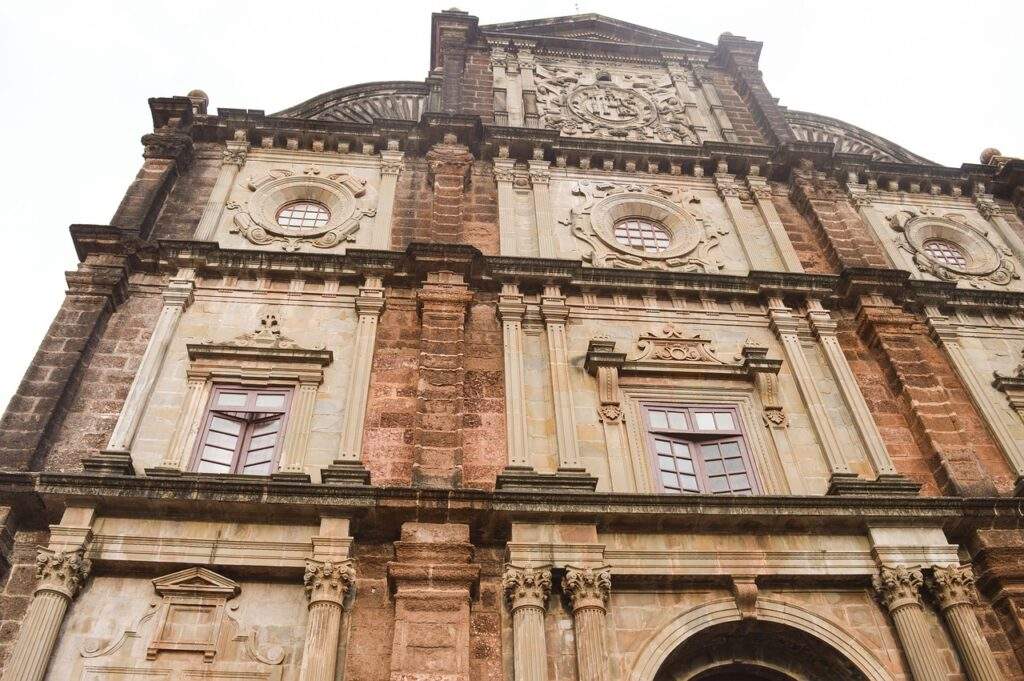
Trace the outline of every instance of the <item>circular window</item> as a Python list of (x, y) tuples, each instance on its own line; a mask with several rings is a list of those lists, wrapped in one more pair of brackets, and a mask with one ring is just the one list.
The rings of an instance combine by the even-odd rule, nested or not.
[(966, 268), (968, 264), (968, 259), (964, 250), (958, 245), (950, 241), (943, 239), (929, 239), (922, 244), (923, 250), (934, 260), (943, 265), (958, 268)]
[(657, 253), (665, 250), (670, 246), (671, 236), (668, 230), (658, 223), (645, 219), (632, 217), (617, 221), (614, 226), (614, 235), (619, 244), (649, 253)]
[(279, 210), (276, 217), (278, 224), (283, 227), (300, 228), (312, 228), (325, 226), (330, 218), (330, 211), (323, 204), (312, 201), (295, 201), (282, 206)]

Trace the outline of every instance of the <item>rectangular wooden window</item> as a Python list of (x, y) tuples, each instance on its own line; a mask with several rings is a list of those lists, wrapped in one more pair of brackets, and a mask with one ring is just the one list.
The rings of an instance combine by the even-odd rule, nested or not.
[(659, 404), (643, 404), (643, 413), (658, 484), (664, 492), (675, 493), (751, 494), (758, 492), (735, 407), (719, 406), (686, 406)]
[(193, 459), (192, 470), (204, 473), (228, 473), (258, 475), (269, 475), (273, 470), (279, 452), (292, 391), (288, 388), (252, 388), (219, 385), (214, 387), (204, 417)]

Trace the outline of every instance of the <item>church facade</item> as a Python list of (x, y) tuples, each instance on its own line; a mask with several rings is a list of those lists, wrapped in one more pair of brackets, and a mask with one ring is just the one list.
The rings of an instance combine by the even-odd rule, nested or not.
[(979, 162), (948, 169), (842, 120), (781, 107), (758, 71), (759, 43), (725, 33), (712, 45), (592, 14), (485, 26), (465, 12), (433, 14), (427, 79), (345, 86), (272, 115), (256, 109), (211, 109), (204, 92), (150, 99), (154, 129), (142, 137), (143, 165), (109, 224), (70, 226), (79, 261), (59, 312), (0, 423), (0, 654), (3, 681), (166, 681), (252, 679), (275, 681), (992, 681), (1024, 678), (1024, 164), (988, 149)]

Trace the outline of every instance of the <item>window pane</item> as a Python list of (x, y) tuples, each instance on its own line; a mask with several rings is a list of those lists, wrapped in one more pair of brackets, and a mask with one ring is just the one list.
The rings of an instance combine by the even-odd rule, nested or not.
[(729, 458), (725, 460), (725, 470), (730, 473), (736, 473), (745, 472), (745, 466), (742, 458)]
[(235, 421), (232, 421), (219, 416), (214, 416), (211, 420), (209, 429), (228, 434), (236, 435), (240, 432), (241, 424)]
[(715, 422), (713, 414), (709, 412), (694, 412), (694, 417), (696, 428), (700, 430), (715, 430)]
[(285, 401), (285, 395), (281, 394), (258, 394), (255, 401), (255, 408), (259, 410), (270, 410), (283, 408)]
[(206, 444), (229, 449), (230, 450), (234, 450), (238, 441), (238, 437), (235, 435), (230, 435), (217, 432), (212, 430), (207, 434)]
[(664, 471), (675, 471), (675, 464), (673, 458), (668, 456), (662, 456), (658, 456), (659, 468)]
[(688, 459), (677, 459), (676, 464), (677, 470), (681, 473), (694, 474), (694, 468), (692, 462)]
[(662, 484), (667, 488), (674, 489), (679, 489), (679, 484), (676, 475), (673, 473), (662, 472), (661, 475)]
[(274, 419), (255, 424), (253, 427), (253, 435), (264, 435), (270, 433), (278, 433), (281, 418), (274, 418)]
[(745, 474), (729, 475), (729, 482), (733, 489), (747, 489), (750, 487), (748, 479)]
[(246, 466), (242, 469), (243, 474), (256, 475), (269, 475), (271, 471), (271, 463), (268, 461)]
[(696, 492), (700, 490), (697, 483), (697, 479), (695, 476), (685, 475), (680, 476), (682, 484), (682, 488), (687, 491)]
[(223, 392), (218, 395), (217, 402), (217, 406), (222, 407), (244, 407), (247, 401), (247, 393)]
[(270, 433), (268, 434), (254, 437), (250, 440), (249, 447), (249, 451), (254, 451), (275, 446), (277, 439), (277, 433)]
[(723, 456), (740, 456), (740, 447), (738, 441), (728, 441), (730, 442), (725, 442), (720, 445)]
[(656, 451), (660, 454), (665, 454), (667, 455), (672, 453), (671, 445), (668, 441), (660, 440), (655, 440), (656, 447)]
[(709, 476), (716, 475), (720, 475), (725, 472), (725, 468), (720, 460), (707, 460), (705, 463), (705, 468)]
[(221, 464), (230, 465), (235, 452), (231, 449), (224, 449), (212, 446), (204, 446), (201, 457), (203, 461), (209, 461)]
[(649, 411), (649, 422), (652, 427), (658, 429), (668, 429), (668, 423), (665, 412), (661, 411)]
[(713, 493), (719, 493), (729, 491), (728, 484), (725, 477), (715, 477), (709, 479), (710, 487), (710, 491)]
[(668, 428), (675, 430), (687, 430), (685, 415), (680, 412), (668, 412)]
[(716, 425), (719, 430), (736, 430), (733, 417), (730, 412), (715, 412), (714, 416)]
[(207, 461), (200, 461), (197, 471), (203, 473), (227, 473), (231, 470), (229, 465), (219, 464)]

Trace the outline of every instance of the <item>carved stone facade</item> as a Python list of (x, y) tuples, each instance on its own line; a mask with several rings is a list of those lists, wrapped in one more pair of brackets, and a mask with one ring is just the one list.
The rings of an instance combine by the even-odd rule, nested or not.
[(272, 680), (277, 681), (711, 681), (716, 680), (969, 681), (1024, 680), (1024, 367), (1024, 162), (987, 149), (981, 163), (946, 169), (851, 124), (781, 107), (760, 78), (760, 43), (724, 33), (714, 45), (592, 14), (483, 26), (470, 14), (450, 9), (433, 15), (427, 79), (341, 87), (270, 116), (254, 109), (210, 109), (204, 92), (150, 100), (155, 128), (142, 138), (142, 167), (109, 225), (71, 225), (79, 266), (68, 274), (68, 296), (0, 425), (0, 661), (4, 681)]

